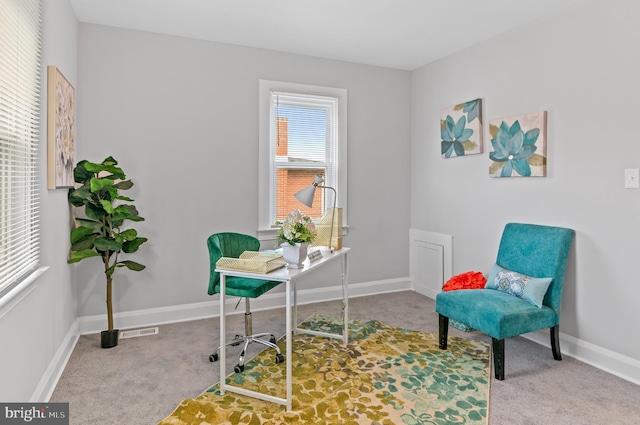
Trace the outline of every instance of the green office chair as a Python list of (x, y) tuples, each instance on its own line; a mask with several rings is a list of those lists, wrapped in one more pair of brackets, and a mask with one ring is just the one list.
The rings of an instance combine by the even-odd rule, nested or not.
[(439, 315), (439, 345), (442, 350), (447, 348), (448, 325), (450, 319), (486, 334), (492, 337), (494, 367), (496, 380), (504, 380), (504, 339), (527, 333), (550, 328), (551, 347), (554, 359), (561, 360), (559, 337), (560, 307), (567, 261), (575, 232), (571, 229), (530, 224), (508, 223), (505, 227), (501, 240), (496, 262), (488, 278), (486, 289), (465, 289), (439, 293), (436, 297), (435, 308)]
[[(282, 282), (247, 278), (226, 276), (226, 295), (245, 298), (245, 328), (244, 335), (236, 335), (234, 339), (227, 343), (226, 346), (236, 346), (245, 343), (239, 358), (239, 362), (233, 369), (237, 373), (244, 371), (245, 356), (248, 345), (254, 342), (276, 350), (275, 362), (280, 363), (284, 361), (284, 357), (276, 343), (276, 339), (273, 334), (267, 333), (253, 334), (252, 323), (252, 317), (250, 309), (250, 298), (257, 298)], [(210, 256), (210, 276), (208, 292), (210, 296), (220, 292), (220, 278), (219, 273), (215, 272), (217, 261), (222, 257), (237, 258), (245, 251), (260, 251), (260, 242), (254, 236), (227, 232), (214, 234), (209, 237), (207, 243)], [(211, 362), (219, 361), (219, 347), (208, 357)], [(270, 339), (262, 339), (266, 337)]]

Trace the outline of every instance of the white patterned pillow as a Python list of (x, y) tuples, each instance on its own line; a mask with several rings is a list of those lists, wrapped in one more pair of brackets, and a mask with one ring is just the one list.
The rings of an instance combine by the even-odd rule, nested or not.
[(519, 297), (541, 309), (544, 297), (553, 278), (536, 278), (505, 269), (495, 264), (490, 273), (485, 288), (490, 289), (494, 289)]

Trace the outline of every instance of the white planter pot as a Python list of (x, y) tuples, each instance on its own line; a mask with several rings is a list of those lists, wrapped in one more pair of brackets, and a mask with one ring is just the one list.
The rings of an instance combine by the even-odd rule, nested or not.
[(302, 263), (306, 260), (307, 256), (308, 248), (310, 244), (309, 242), (301, 243), (296, 243), (295, 245), (291, 245), (285, 242), (281, 246), (283, 249), (283, 256), (287, 264), (288, 268), (294, 269), (303, 268)]

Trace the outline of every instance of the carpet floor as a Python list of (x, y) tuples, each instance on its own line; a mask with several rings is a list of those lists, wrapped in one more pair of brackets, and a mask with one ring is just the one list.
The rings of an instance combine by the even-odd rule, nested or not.
[[(160, 325), (160, 331), (157, 335), (121, 340), (118, 346), (107, 350), (100, 349), (100, 334), (84, 335), (80, 337), (49, 401), (70, 403), (70, 425), (154, 425), (168, 416), (184, 399), (197, 396), (219, 379), (219, 365), (209, 362), (208, 358), (218, 344), (219, 320), (215, 317), (198, 320)], [(640, 386), (582, 362), (563, 352), (563, 361), (554, 361), (550, 348), (521, 337), (506, 340), (506, 380), (498, 381), (491, 377), (489, 425), (640, 425)], [(349, 301), (349, 318), (364, 321), (375, 319), (392, 326), (438, 333), (438, 319), (433, 300), (413, 291), (400, 291), (361, 297), (352, 297)], [(253, 323), (256, 331), (269, 331), (277, 335), (284, 335), (284, 308), (254, 311)], [(336, 316), (340, 315), (342, 303), (338, 300), (299, 306), (299, 317), (304, 318), (315, 312)], [(244, 328), (242, 309), (239, 314), (228, 316), (227, 325), (231, 335)], [(464, 333), (451, 327), (448, 335), (490, 342), (490, 338), (478, 333)], [(237, 361), (237, 350), (229, 350), (226, 367), (230, 372)], [(259, 347), (251, 347), (250, 356), (255, 356)]]
[[(198, 397), (184, 400), (160, 425), (211, 424), (259, 424), (263, 425), (290, 424), (487, 424), (490, 374), (489, 345), (481, 341), (452, 337), (447, 351), (438, 349), (438, 335), (389, 326), (377, 321), (350, 321), (350, 340), (346, 349), (340, 340), (300, 334), (293, 337), (293, 391), (292, 410), (287, 413), (284, 406), (227, 391), (225, 395), (220, 394), (219, 385), (213, 386)], [(230, 374), (225, 381), (231, 385), (285, 399), (285, 363), (275, 364), (273, 351), (265, 350), (249, 362), (243, 372)], [(301, 324), (302, 328), (340, 334), (341, 320), (315, 313)], [(278, 343), (284, 353), (284, 336)]]

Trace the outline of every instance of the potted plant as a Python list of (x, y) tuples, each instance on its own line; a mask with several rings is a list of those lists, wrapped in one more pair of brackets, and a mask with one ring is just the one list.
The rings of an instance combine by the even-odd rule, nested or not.
[(123, 253), (128, 254), (135, 252), (148, 238), (139, 237), (136, 230), (131, 228), (123, 229), (123, 225), (127, 220), (137, 222), (144, 220), (133, 205), (120, 202), (130, 202), (134, 200), (120, 194), (120, 191), (129, 190), (134, 184), (127, 179), (123, 170), (117, 166), (118, 162), (112, 157), (108, 157), (101, 163), (94, 163), (84, 160), (79, 162), (73, 170), (74, 180), (80, 187), (70, 188), (68, 194), (68, 202), (75, 207), (84, 207), (85, 218), (75, 218), (76, 227), (70, 233), (71, 251), (68, 263), (75, 263), (90, 257), (101, 257), (104, 267), (106, 282), (106, 297), (108, 324), (108, 329), (101, 332), (101, 348), (108, 348), (116, 346), (118, 342), (118, 330), (113, 327), (112, 293), (113, 273), (117, 268), (124, 267), (134, 271), (142, 271), (146, 266), (130, 260), (122, 260), (118, 257)]
[(307, 257), (308, 248), (311, 242), (316, 238), (317, 234), (316, 228), (310, 217), (303, 215), (298, 209), (288, 214), (284, 222), (277, 221), (275, 224), (281, 226), (278, 231), (277, 245), (283, 247), (283, 256), (287, 264), (288, 268), (301, 268), (304, 261)]

